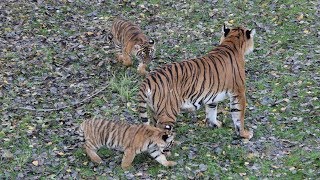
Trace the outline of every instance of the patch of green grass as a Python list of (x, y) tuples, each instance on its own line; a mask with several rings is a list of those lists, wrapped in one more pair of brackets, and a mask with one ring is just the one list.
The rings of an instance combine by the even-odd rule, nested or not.
[(116, 93), (118, 93), (121, 99), (126, 102), (129, 102), (134, 99), (132, 98), (135, 97), (138, 90), (138, 87), (136, 86), (137, 82), (135, 76), (129, 76), (125, 73), (120, 73), (122, 74), (113, 75), (109, 82), (111, 90)]

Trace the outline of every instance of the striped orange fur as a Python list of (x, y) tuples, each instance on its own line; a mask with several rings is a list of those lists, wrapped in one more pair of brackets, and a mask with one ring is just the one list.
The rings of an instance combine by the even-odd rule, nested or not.
[(133, 62), (131, 58), (133, 56), (139, 60), (138, 71), (141, 75), (145, 75), (147, 73), (146, 66), (154, 57), (155, 51), (155, 45), (153, 39), (147, 37), (142, 31), (139, 26), (136, 25), (129, 21), (121, 19), (115, 19), (112, 25), (111, 32), (109, 39), (112, 39), (116, 47), (121, 51), (117, 55), (117, 60), (122, 63), (126, 66), (131, 66)]
[(80, 125), (79, 132), (80, 136), (83, 136), (85, 141), (84, 144), (84, 148), (87, 154), (93, 162), (100, 163), (103, 161), (97, 154), (97, 150), (103, 146), (113, 149), (119, 150), (124, 152), (121, 167), (124, 169), (128, 169), (131, 165), (133, 160), (136, 155), (142, 152), (147, 152), (156, 160), (160, 163), (165, 166), (174, 166), (176, 163), (173, 161), (167, 161), (165, 155), (171, 148), (173, 144), (174, 133), (169, 132), (152, 126), (142, 124), (138, 125), (133, 125), (126, 123), (122, 122), (118, 122), (103, 120), (97, 120), (89, 119), (91, 120), (86, 120)]
[(256, 30), (250, 30), (241, 27), (230, 29), (224, 27), (223, 28), (223, 34), (221, 38), (220, 45), (218, 46), (202, 57), (168, 64), (149, 73), (145, 80), (141, 84), (138, 96), (140, 117), (144, 123), (151, 123), (147, 116), (147, 106), (151, 109), (154, 119), (157, 123), (157, 127), (165, 128), (170, 130), (175, 124), (177, 115), (183, 110), (192, 111), (197, 110), (203, 105), (205, 105), (206, 113), (206, 119), (210, 127), (221, 127), (222, 123), (216, 119), (217, 115), (217, 103), (227, 97), (230, 99), (230, 109), (232, 117), (237, 134), (244, 138), (250, 139), (254, 134), (244, 129), (244, 117), (246, 104), (245, 89), (245, 54), (252, 52), (254, 44), (253, 39)]

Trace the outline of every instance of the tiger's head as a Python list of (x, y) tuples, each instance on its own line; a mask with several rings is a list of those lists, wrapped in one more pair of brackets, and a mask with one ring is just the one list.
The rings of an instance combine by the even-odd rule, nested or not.
[(173, 131), (175, 124), (176, 121), (175, 118), (168, 117), (167, 115), (154, 115), (153, 119), (154, 119), (156, 123), (156, 127), (157, 127), (164, 130), (171, 132)]
[(244, 54), (248, 54), (253, 51), (254, 45), (253, 36), (254, 38), (255, 33), (255, 29), (249, 30), (245, 28), (241, 27), (234, 28), (232, 29), (226, 28), (225, 24), (222, 28), (222, 31), (223, 35), (221, 36), (220, 43), (221, 44), (225, 42), (237, 40), (241, 42), (239, 44), (244, 53)]
[(134, 53), (139, 61), (145, 63), (143, 64), (148, 64), (154, 58), (155, 54), (155, 43), (153, 39), (149, 39), (149, 41), (147, 41), (134, 45)]
[(164, 131), (166, 130), (161, 130), (161, 131), (158, 135), (158, 140), (156, 140), (156, 143), (158, 147), (161, 152), (162, 153), (166, 154), (167, 153), (170, 151), (174, 143), (174, 138), (176, 134), (172, 132)]

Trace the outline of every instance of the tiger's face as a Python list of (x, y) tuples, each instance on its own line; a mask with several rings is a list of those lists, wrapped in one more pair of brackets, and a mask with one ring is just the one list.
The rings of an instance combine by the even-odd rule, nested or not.
[(144, 63), (145, 64), (146, 64), (150, 63), (153, 58), (154, 58), (155, 54), (155, 47), (154, 42), (151, 38), (148, 42), (143, 42), (145, 43), (135, 45), (135, 48), (134, 46), (136, 56), (139, 61)]
[(162, 131), (159, 136), (160, 136), (161, 140), (157, 142), (158, 147), (162, 154), (163, 153), (168, 153), (171, 149), (174, 143), (174, 141), (175, 133), (172, 132)]
[(222, 29), (222, 31), (223, 35), (221, 36), (220, 43), (221, 44), (229, 37), (236, 37), (240, 42), (244, 42), (243, 46), (242, 44), (241, 44), (244, 51), (244, 54), (248, 54), (253, 51), (254, 47), (254, 43), (253, 38), (255, 34), (255, 29), (249, 30), (245, 28), (239, 27), (231, 29), (225, 27), (225, 24)]

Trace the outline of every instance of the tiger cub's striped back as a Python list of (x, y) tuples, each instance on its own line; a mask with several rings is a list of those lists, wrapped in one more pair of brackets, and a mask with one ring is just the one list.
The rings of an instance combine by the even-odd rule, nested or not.
[(130, 56), (135, 56), (139, 60), (138, 71), (140, 74), (144, 75), (147, 73), (146, 69), (146, 65), (154, 58), (155, 52), (155, 46), (154, 41), (146, 36), (138, 26), (129, 21), (121, 19), (116, 19), (113, 23), (111, 30), (111, 34), (110, 39), (112, 39), (117, 48), (122, 52), (117, 53), (117, 57), (118, 61), (122, 62), (126, 66), (132, 66), (132, 61)]
[(150, 124), (150, 120), (147, 117), (147, 106), (149, 106), (157, 123), (157, 126), (163, 128), (171, 130), (175, 124), (177, 115), (183, 110), (192, 111), (197, 110), (204, 104), (206, 108), (206, 119), (211, 127), (215, 126), (219, 127), (223, 124), (216, 119), (217, 115), (217, 103), (226, 97), (230, 97), (230, 110), (236, 131), (241, 137), (249, 139), (252, 137), (252, 132), (249, 132), (244, 129), (244, 118), (246, 102), (245, 95), (245, 82), (244, 55), (253, 50), (253, 37), (256, 30), (250, 30), (241, 27), (230, 29), (223, 27), (223, 34), (221, 38), (220, 45), (212, 50), (206, 55), (202, 57), (168, 64), (149, 73), (145, 80), (141, 84), (138, 97), (140, 117), (144, 123)]
[(170, 150), (173, 144), (174, 134), (163, 130), (158, 128), (147, 125), (133, 125), (121, 122), (116, 122), (104, 120), (90, 120), (86, 120), (80, 125), (79, 130), (79, 134), (84, 137), (84, 148), (87, 154), (93, 162), (100, 163), (103, 161), (97, 154), (97, 150), (103, 146), (113, 149), (119, 150), (124, 152), (124, 154), (121, 165), (124, 170), (131, 166), (131, 164), (136, 154), (147, 151), (154, 158), (160, 163), (165, 166), (172, 166), (176, 164), (175, 162), (166, 160), (165, 153)]

